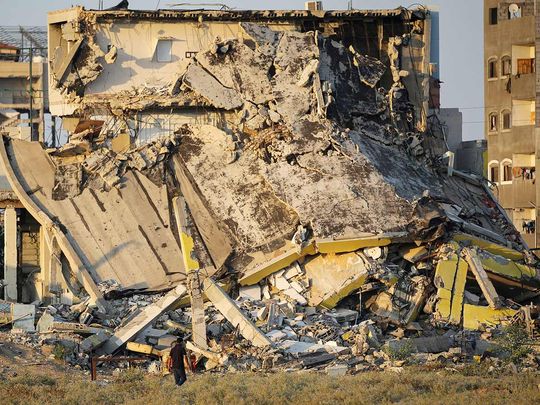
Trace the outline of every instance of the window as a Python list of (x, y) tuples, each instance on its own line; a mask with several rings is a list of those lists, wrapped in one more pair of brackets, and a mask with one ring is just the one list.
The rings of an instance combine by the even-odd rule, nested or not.
[(489, 164), (488, 179), (492, 182), (498, 183), (499, 179), (499, 162), (497, 161), (491, 161)]
[(498, 77), (497, 67), (497, 63), (496, 59), (490, 59), (488, 62), (488, 77), (489, 79), (493, 79)]
[(490, 8), (489, 11), (489, 24), (492, 25), (496, 25), (498, 22), (498, 8), (496, 7), (494, 8)]
[(502, 114), (502, 128), (503, 130), (507, 130), (511, 129), (511, 112), (509, 111), (503, 111)]
[(502, 58), (501, 63), (501, 72), (502, 76), (509, 76), (511, 73), (511, 58), (508, 56), (506, 56)]
[(508, 183), (512, 182), (513, 175), (512, 174), (512, 162), (510, 159), (506, 159), (502, 161), (502, 183)]
[(510, 20), (514, 19), (521, 18), (522, 14), (521, 7), (518, 5), (514, 3), (515, 4), (511, 4), (508, 9), (508, 17)]
[(159, 39), (156, 48), (155, 53), (155, 57), (157, 62), (171, 62), (172, 60), (172, 40), (168, 39)]
[(489, 131), (492, 132), (496, 132), (498, 129), (498, 124), (497, 120), (498, 116), (497, 113), (491, 113), (489, 116)]
[(525, 59), (517, 59), (517, 75), (534, 73), (535, 71), (535, 59), (533, 58), (529, 58)]

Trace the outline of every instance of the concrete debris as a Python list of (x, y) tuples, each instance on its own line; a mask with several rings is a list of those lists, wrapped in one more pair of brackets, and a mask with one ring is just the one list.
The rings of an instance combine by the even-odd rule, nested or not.
[[(387, 12), (384, 18), (396, 19), (390, 34), (379, 14), (321, 12), (297, 17), (273, 13), (216, 12), (171, 10), (148, 13), (137, 11), (94, 11), (77, 8), (55, 16), (50, 26), (52, 109), (65, 120), (70, 139), (64, 146), (45, 150), (39, 143), (3, 137), (0, 143), (0, 163), (25, 213), (32, 217), (39, 232), (42, 296), (33, 304), (0, 303), (0, 325), (13, 330), (10, 336), (36, 348), (65, 347), (73, 364), (87, 364), (91, 355), (110, 355), (123, 350), (150, 357), (152, 371), (164, 374), (171, 342), (182, 336), (198, 370), (238, 371), (315, 369), (336, 376), (365, 370), (386, 369), (400, 373), (405, 362), (455, 361), (483, 353), (505, 324), (524, 323), (532, 336), (540, 324), (538, 263), (482, 179), (449, 169), (439, 151), (446, 147), (426, 132), (427, 41), (423, 25), (429, 14), (399, 9)], [(124, 31), (113, 28), (127, 16), (135, 26), (166, 17), (168, 28), (182, 23), (198, 39), (187, 43), (160, 37), (151, 57), (135, 51), (126, 59)], [(351, 29), (366, 17), (380, 21), (377, 41)], [(14, 258), (0, 287), (16, 294), (18, 264)], [(5, 219), (17, 229), (17, 215), (12, 207)], [(226, 31), (210, 29), (215, 20), (227, 21)], [(211, 31), (228, 37), (209, 37)], [(408, 356), (397, 362), (396, 353)], [(193, 24), (193, 13), (202, 17)], [(69, 295), (70, 305), (60, 303)]]
[(7, 302), (7, 301), (0, 300), (0, 327), (3, 325), (10, 325), (15, 330), (19, 330), (25, 332), (33, 332), (36, 330), (35, 325), (35, 321), (36, 309), (34, 305), (30, 305)]
[(217, 108), (222, 108), (226, 110), (230, 110), (241, 107), (242, 104), (240, 96), (235, 90), (225, 87), (214, 77), (201, 67), (196, 65), (190, 65), (183, 79), (183, 83), (196, 93), (204, 97), (212, 105)]
[(337, 365), (330, 366), (326, 368), (326, 372), (329, 376), (333, 377), (337, 377), (341, 376), (346, 375), (346, 374), (348, 370), (348, 365), (346, 364), (335, 364)]
[(80, 343), (79, 348), (81, 352), (85, 353), (89, 353), (94, 351), (103, 345), (109, 339), (111, 334), (105, 330), (101, 330), (96, 333), (86, 338)]
[(406, 277), (398, 281), (392, 286), (388, 290), (380, 292), (374, 299), (368, 301), (366, 304), (372, 312), (380, 316), (386, 318), (391, 322), (402, 325), (406, 325), (415, 320), (426, 297), (428, 282), (427, 278), (422, 276), (416, 276), (409, 279)]
[(452, 337), (444, 335), (442, 336), (437, 336), (413, 338), (397, 340), (390, 340), (385, 343), (390, 350), (398, 351), (407, 348), (414, 352), (425, 353), (440, 353), (449, 351), (453, 343)]
[(386, 70), (386, 66), (382, 62), (375, 58), (359, 54), (352, 46), (349, 49), (354, 59), (354, 64), (358, 69), (358, 73), (361, 81), (370, 87), (374, 88), (382, 77)]
[(204, 282), (204, 293), (208, 298), (231, 324), (235, 327), (238, 327), (239, 332), (255, 346), (262, 347), (270, 345), (271, 343), (267, 337), (240, 311), (232, 299), (214, 282), (208, 277)]
[(119, 348), (133, 338), (140, 332), (148, 326), (165, 311), (172, 306), (184, 296), (187, 292), (186, 287), (180, 284), (174, 289), (168, 293), (155, 303), (135, 312), (128, 318), (126, 323), (115, 331), (115, 332), (105, 343), (99, 350), (100, 353), (107, 354), (113, 353)]
[(76, 322), (69, 322), (55, 317), (48, 312), (44, 312), (37, 323), (36, 330), (40, 333), (65, 332), (74, 333), (84, 335), (88, 335), (95, 334), (101, 331), (103, 329), (100, 327), (92, 327)]

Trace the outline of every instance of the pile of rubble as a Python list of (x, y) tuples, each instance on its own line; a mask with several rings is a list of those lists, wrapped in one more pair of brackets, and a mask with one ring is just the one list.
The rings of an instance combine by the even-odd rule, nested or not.
[[(121, 350), (145, 354), (164, 362), (175, 336), (183, 336), (201, 368), (208, 370), (269, 370), (325, 367), (332, 374), (400, 366), (399, 352), (416, 361), (459, 361), (465, 356), (482, 355), (491, 349), (489, 339), (504, 323), (521, 322), (532, 333), (537, 327), (538, 308), (534, 304), (540, 290), (537, 263), (482, 178), (452, 170), (429, 146), (437, 142), (420, 130), (404, 79), (413, 73), (401, 69), (405, 48), (419, 30), (391, 39), (387, 65), (316, 32), (277, 32), (262, 24), (242, 23), (243, 39), (217, 40), (212, 47), (184, 63), (169, 88), (171, 98), (180, 93), (224, 113), (228, 120), (220, 126), (184, 125), (174, 135), (134, 148), (116, 148), (114, 140), (126, 134), (103, 135), (101, 126), (75, 133), (70, 143), (48, 153), (35, 145), (7, 139), (0, 145), (0, 156), (7, 175), (23, 205), (52, 233), (76, 278), (76, 304), (70, 307), (54, 304), (45, 308), (37, 323), (36, 345), (50, 344), (50, 334), (75, 343), (70, 360), (83, 365), (89, 356), (110, 355)], [(113, 244), (115, 232), (124, 232), (125, 240)], [(387, 88), (379, 83), (387, 73)], [(32, 165), (23, 163), (31, 155)]]

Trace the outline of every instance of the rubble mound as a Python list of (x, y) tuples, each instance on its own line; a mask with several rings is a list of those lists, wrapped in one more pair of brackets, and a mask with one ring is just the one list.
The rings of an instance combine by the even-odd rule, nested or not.
[[(46, 332), (90, 334), (79, 346), (82, 351), (110, 355), (121, 348), (165, 358), (174, 335), (184, 335), (189, 348), (207, 369), (245, 369), (310, 368), (337, 362), (327, 371), (339, 375), (354, 367), (359, 370), (377, 367), (402, 353), (445, 353), (450, 358), (486, 352), (488, 335), (501, 323), (521, 323), (530, 329), (536, 326), (537, 308), (529, 305), (540, 287), (535, 260), (482, 179), (447, 168), (430, 146), (437, 141), (417, 127), (399, 61), (403, 37), (393, 38), (385, 62), (357, 53), (354, 48), (315, 32), (279, 32), (261, 24), (242, 23), (243, 39), (217, 40), (214, 45), (185, 64), (170, 90), (172, 94), (191, 93), (209, 108), (226, 113), (227, 120), (217, 125), (183, 125), (171, 136), (123, 151), (114, 150), (111, 139), (91, 131), (73, 137), (69, 144), (50, 153), (21, 141), (4, 140), (1, 159), (20, 199), (55, 236), (81, 286), (79, 298), (89, 295), (88, 301), (65, 314), (49, 307), (37, 325)], [(160, 292), (147, 300), (133, 294)], [(23, 162), (28, 156), (34, 156), (32, 165)]]

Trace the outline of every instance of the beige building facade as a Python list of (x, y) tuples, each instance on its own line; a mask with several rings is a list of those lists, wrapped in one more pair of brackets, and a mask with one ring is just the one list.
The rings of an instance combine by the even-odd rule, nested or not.
[(535, 169), (538, 156), (537, 145), (537, 128), (539, 124), (537, 110), (536, 38), (540, 32), (537, 24), (536, 1), (503, 2), (496, 0), (484, 0), (484, 16), (485, 112), (485, 132), (488, 143), (488, 177), (501, 204), (505, 208), (517, 229), (531, 248), (538, 246), (540, 241), (536, 225), (539, 214), (537, 203), (540, 190), (537, 186)]

